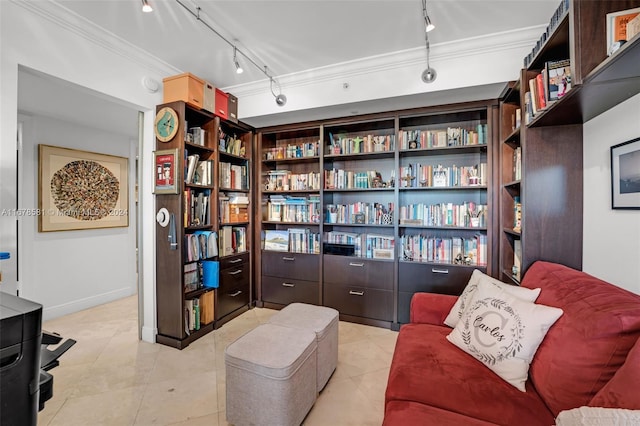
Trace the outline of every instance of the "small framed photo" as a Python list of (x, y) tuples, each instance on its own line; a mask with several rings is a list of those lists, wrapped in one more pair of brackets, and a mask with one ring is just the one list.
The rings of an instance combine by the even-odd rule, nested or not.
[(178, 171), (178, 149), (171, 149), (169, 150), (159, 150), (154, 152), (154, 194), (178, 194), (179, 190)]
[(616, 43), (621, 41), (624, 42), (628, 41), (626, 33), (627, 23), (640, 14), (640, 8), (635, 8), (609, 13), (606, 16), (606, 27), (607, 45), (606, 45), (608, 56), (613, 53), (612, 49)]
[(612, 209), (640, 209), (640, 137), (611, 147), (611, 175), (612, 197)]

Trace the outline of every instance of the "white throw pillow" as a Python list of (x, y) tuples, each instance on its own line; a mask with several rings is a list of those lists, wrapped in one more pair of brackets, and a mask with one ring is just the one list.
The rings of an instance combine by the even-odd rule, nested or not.
[(483, 363), (507, 382), (524, 392), (530, 363), (548, 330), (563, 313), (562, 309), (540, 305), (520, 299), (485, 281), (480, 281), (477, 288), (459, 322), (447, 337), (448, 340)]
[(504, 283), (493, 278), (485, 274), (476, 268), (472, 274), (468, 283), (464, 290), (461, 294), (443, 322), (450, 327), (455, 327), (476, 290), (479, 282), (484, 281), (492, 284), (512, 295), (527, 301), (534, 302), (537, 298), (540, 292), (540, 288), (530, 289)]
[(640, 424), (640, 410), (633, 410), (614, 408), (590, 407), (585, 406), (577, 408), (561, 411), (556, 418), (556, 426), (609, 426), (613, 425), (620, 426), (636, 426)]

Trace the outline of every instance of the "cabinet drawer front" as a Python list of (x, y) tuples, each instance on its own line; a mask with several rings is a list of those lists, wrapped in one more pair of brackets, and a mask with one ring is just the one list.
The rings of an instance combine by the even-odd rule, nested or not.
[(461, 294), (468, 282), (473, 271), (472, 267), (466, 267), (450, 265), (441, 265), (420, 263), (402, 262), (399, 265), (399, 291), (410, 292), (427, 292), (456, 295)]
[(392, 262), (378, 261), (369, 260), (356, 257), (324, 255), (324, 281), (332, 283), (347, 283), (351, 285), (388, 290), (393, 290), (393, 280), (394, 266)]
[(248, 263), (249, 259), (249, 252), (244, 253), (234, 256), (224, 257), (220, 259), (220, 267), (221, 271), (225, 269), (230, 268), (241, 266)]
[(333, 284), (325, 284), (324, 289), (324, 305), (337, 309), (342, 314), (386, 321), (392, 321), (393, 313), (393, 292), (389, 290), (383, 290), (345, 285)]
[(250, 300), (249, 285), (248, 281), (236, 286), (221, 286), (217, 291), (217, 304), (215, 313), (216, 319), (219, 319), (239, 308), (248, 304)]
[(319, 255), (299, 253), (282, 253), (262, 251), (262, 274), (274, 277), (279, 277), (302, 280), (314, 281), (319, 279)]
[(263, 301), (268, 302), (287, 305), (295, 302), (311, 304), (319, 304), (318, 281), (293, 280), (276, 277), (262, 276), (262, 294)]
[(220, 286), (228, 288), (235, 287), (245, 283), (249, 284), (250, 269), (248, 264), (241, 264), (236, 267), (231, 267), (220, 271)]

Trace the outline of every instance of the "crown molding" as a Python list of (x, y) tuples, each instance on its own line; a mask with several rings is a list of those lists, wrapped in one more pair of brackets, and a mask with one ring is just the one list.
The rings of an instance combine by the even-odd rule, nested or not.
[(53, 0), (42, 1), (8, 0), (13, 4), (54, 24), (102, 48), (118, 55), (158, 75), (174, 75), (183, 71), (165, 62), (142, 49), (106, 30), (92, 23), (88, 20)]
[[(389, 71), (424, 64), (426, 60), (426, 51), (424, 47), (419, 47), (330, 65), (300, 72), (277, 76), (277, 80), (282, 89), (312, 85), (327, 81), (338, 80), (372, 73)], [(539, 25), (525, 28), (431, 45), (430, 59), (432, 63), (503, 51), (509, 54), (515, 49), (521, 49), (533, 46), (539, 38), (541, 32), (545, 30), (545, 25)], [(253, 96), (269, 92), (268, 79), (248, 83), (225, 87), (221, 90), (232, 92), (238, 97)]]

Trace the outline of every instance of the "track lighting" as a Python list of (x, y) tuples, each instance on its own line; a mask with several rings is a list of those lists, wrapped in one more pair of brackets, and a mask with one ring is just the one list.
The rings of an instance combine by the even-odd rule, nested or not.
[(142, 0), (142, 10), (143, 12), (148, 13), (153, 11), (153, 9), (148, 2), (148, 0)]
[[(238, 54), (244, 56), (245, 60), (252, 64), (268, 77), (270, 82), (270, 88), (271, 92), (275, 98), (278, 106), (283, 106), (286, 104), (287, 100), (286, 96), (281, 93), (280, 85), (276, 81), (273, 76), (269, 74), (266, 65), (263, 68), (259, 65), (249, 56), (236, 47), (235, 43), (233, 43), (214, 28), (201, 17), (201, 8), (195, 4), (195, 11), (192, 10), (190, 6), (184, 4), (182, 0), (174, 0), (197, 20), (230, 46), (234, 48), (234, 64), (236, 68), (236, 72), (239, 74), (243, 72), (243, 70), (239, 63), (237, 58)], [(280, 93), (276, 95), (273, 89), (274, 81), (278, 87)], [(147, 2), (147, 0), (143, 0), (143, 4)]]
[(243, 73), (243, 69), (240, 65), (237, 59), (237, 49), (234, 45), (234, 54), (233, 59), (236, 69), (236, 73), (239, 74)]

